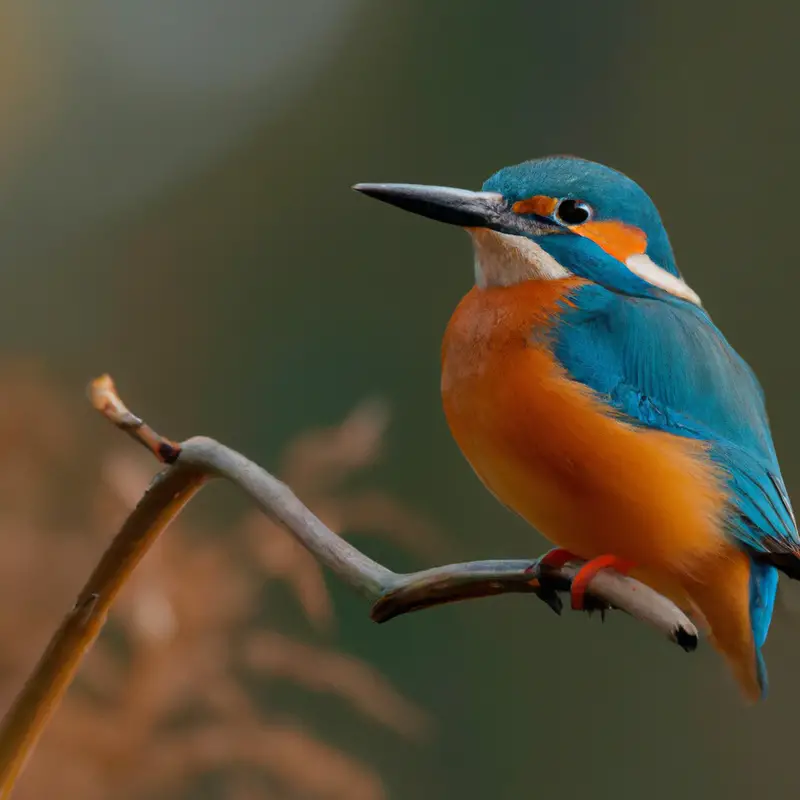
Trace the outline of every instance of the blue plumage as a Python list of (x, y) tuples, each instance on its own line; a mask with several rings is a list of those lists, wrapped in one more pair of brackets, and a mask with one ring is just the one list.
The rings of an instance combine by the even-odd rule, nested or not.
[(711, 457), (728, 472), (737, 507), (732, 509), (731, 532), (751, 549), (764, 552), (780, 552), (800, 546), (798, 534), (773, 445), (761, 388), (747, 364), (731, 347), (703, 310), (683, 301), (625, 297), (590, 283), (579, 290), (572, 306), (566, 307), (555, 335), (554, 352), (571, 376), (602, 394), (613, 407), (634, 423), (709, 442)]
[[(774, 450), (761, 387), (748, 365), (733, 349), (702, 309), (674, 298), (638, 298), (621, 295), (592, 283), (578, 289), (553, 335), (554, 352), (571, 377), (595, 390), (628, 422), (709, 442), (711, 458), (728, 473), (731, 501), (728, 532), (757, 558), (759, 554), (795, 553), (800, 546), (800, 539)], [(762, 645), (769, 627), (777, 584), (777, 571), (771, 564), (754, 561), (751, 579), (751, 618), (757, 649)], [(766, 687), (766, 673), (759, 655), (759, 671)]]

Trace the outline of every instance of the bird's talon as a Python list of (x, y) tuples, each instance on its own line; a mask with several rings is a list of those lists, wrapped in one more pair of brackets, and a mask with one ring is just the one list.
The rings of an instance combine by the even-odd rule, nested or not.
[(613, 569), (623, 575), (627, 575), (633, 566), (630, 562), (612, 555), (603, 555), (586, 562), (578, 571), (572, 581), (571, 594), (571, 605), (574, 610), (584, 610), (586, 606), (586, 596), (589, 585), (599, 572), (606, 569)]
[(560, 595), (556, 591), (542, 587), (537, 596), (555, 613), (560, 616), (563, 610), (563, 602)]

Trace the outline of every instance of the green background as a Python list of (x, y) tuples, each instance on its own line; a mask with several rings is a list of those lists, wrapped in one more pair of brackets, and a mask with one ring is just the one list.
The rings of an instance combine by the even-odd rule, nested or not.
[[(378, 393), (394, 411), (386, 455), (371, 479), (429, 517), (446, 533), (449, 558), (535, 555), (547, 545), (484, 491), (449, 437), (438, 395), (439, 345), (450, 313), (473, 279), (468, 239), (462, 233), (366, 200), (348, 189), (356, 181), (409, 181), (477, 188), (496, 168), (536, 156), (565, 151), (608, 163), (637, 179), (659, 204), (683, 271), (729, 339), (753, 366), (765, 387), (779, 454), (790, 493), (800, 481), (796, 343), (798, 137), (796, 11), (795, 3), (568, 3), (417, 0), (366, 2), (341, 4), (324, 38), (304, 43), (308, 21), (285, 19), (283, 4), (262, 2), (252, 25), (283, 24), (281, 36), (296, 36), (300, 52), (241, 89), (198, 90), (183, 105), (166, 91), (118, 90), (103, 58), (83, 37), (103, 4), (72, 2), (74, 17), (33, 2), (24, 12), (36, 79), (16, 110), (28, 114), (29, 128), (6, 146), (0, 182), (0, 329), (7, 351), (41, 357), (75, 395), (90, 376), (111, 369), (133, 406), (174, 437), (207, 432), (273, 467), (285, 443), (303, 428), (337, 422), (360, 398)], [(440, 609), (375, 627), (361, 598), (333, 584), (342, 649), (371, 661), (436, 719), (436, 731), (427, 743), (408, 743), (344, 713), (336, 701), (287, 693), (284, 699), (327, 739), (375, 765), (396, 798), (589, 796), (598, 798), (797, 797), (796, 676), (800, 673), (799, 618), (786, 591), (766, 649), (773, 691), (766, 705), (745, 709), (725, 668), (706, 643), (691, 657), (619, 614), (605, 623), (570, 614), (558, 619), (539, 604), (517, 596)], [(425, 565), (398, 546), (363, 538), (367, 551), (398, 569)], [(242, 506), (219, 487), (207, 511), (224, 517)], [(127, 48), (147, 53), (147, 36)]]

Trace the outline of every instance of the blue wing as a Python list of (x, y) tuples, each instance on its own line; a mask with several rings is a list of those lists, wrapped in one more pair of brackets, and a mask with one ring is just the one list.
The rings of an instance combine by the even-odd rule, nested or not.
[(564, 309), (553, 345), (555, 355), (572, 377), (604, 395), (608, 402), (630, 422), (709, 442), (711, 456), (728, 474), (733, 499), (728, 532), (749, 551), (800, 577), (800, 538), (775, 452), (760, 385), (746, 362), (736, 353), (703, 310), (681, 300), (626, 297), (590, 283), (578, 289)]

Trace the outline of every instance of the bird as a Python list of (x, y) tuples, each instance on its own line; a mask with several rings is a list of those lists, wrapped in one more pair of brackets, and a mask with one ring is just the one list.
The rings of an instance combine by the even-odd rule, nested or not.
[(581, 609), (588, 582), (603, 568), (633, 576), (669, 598), (700, 621), (728, 665), (747, 702), (767, 697), (768, 677), (762, 650), (771, 622), (780, 573), (800, 580), (800, 536), (776, 453), (761, 386), (752, 369), (725, 338), (679, 270), (669, 237), (653, 200), (632, 178), (608, 166), (573, 156), (547, 156), (500, 169), (477, 191), (438, 186), (398, 183), (361, 183), (351, 187), (362, 194), (434, 220), (463, 228), (471, 237), (474, 255), (474, 285), (457, 305), (445, 330), (441, 350), (441, 393), (444, 412), (452, 435), (472, 469), (495, 497), (555, 545), (541, 562), (556, 567), (576, 558), (585, 562), (572, 584), (572, 606)]

